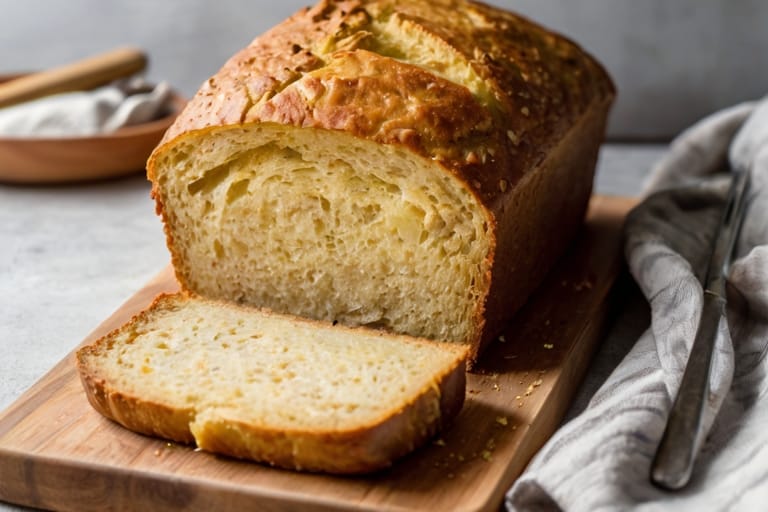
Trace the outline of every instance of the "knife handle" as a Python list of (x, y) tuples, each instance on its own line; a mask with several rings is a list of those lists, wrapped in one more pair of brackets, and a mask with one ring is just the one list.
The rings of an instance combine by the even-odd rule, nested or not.
[(3, 107), (57, 93), (91, 89), (105, 84), (117, 79), (129, 76), (143, 70), (147, 64), (147, 56), (139, 50), (131, 48), (119, 48), (114, 50), (52, 69), (31, 74), (0, 84), (0, 108)]
[(676, 490), (685, 486), (689, 481), (697, 453), (702, 443), (704, 435), (702, 424), (706, 404), (709, 399), (710, 389), (709, 385), (712, 356), (721, 320), (725, 322), (725, 309), (726, 303), (725, 298), (705, 290), (702, 310), (696, 334), (676, 399), (670, 413), (667, 425), (651, 468), (651, 479), (654, 484), (669, 490)]

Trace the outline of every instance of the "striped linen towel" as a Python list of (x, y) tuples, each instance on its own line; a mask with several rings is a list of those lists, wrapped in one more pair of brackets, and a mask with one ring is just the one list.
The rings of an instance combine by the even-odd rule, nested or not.
[[(562, 426), (542, 449), (505, 496), (508, 511), (665, 511), (745, 511), (768, 510), (768, 275), (768, 97), (759, 102), (742, 104), (711, 115), (681, 134), (651, 172), (644, 201), (630, 213), (625, 226), (625, 255), (632, 275), (650, 305), (651, 324), (594, 395), (583, 412)], [(749, 169), (753, 176), (746, 215), (729, 278), (727, 329), (721, 330), (714, 355), (710, 398), (705, 423), (710, 433), (702, 446), (690, 484), (683, 491), (669, 492), (654, 487), (649, 480), (650, 467), (681, 379), (702, 306), (702, 279), (708, 261), (709, 250), (721, 216), (729, 181), (716, 176), (730, 163), (731, 168)]]

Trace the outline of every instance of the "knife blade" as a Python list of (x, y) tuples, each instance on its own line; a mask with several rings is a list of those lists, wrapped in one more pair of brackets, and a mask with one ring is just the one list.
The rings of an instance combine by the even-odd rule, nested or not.
[(706, 275), (703, 284), (704, 292), (702, 309), (697, 330), (680, 386), (668, 419), (666, 428), (652, 464), (650, 478), (655, 485), (668, 490), (678, 490), (686, 486), (690, 479), (697, 454), (704, 439), (703, 420), (706, 405), (710, 392), (709, 386), (711, 365), (716, 336), (722, 322), (726, 322), (726, 284), (736, 240), (740, 231), (746, 209), (746, 198), (749, 188), (749, 171), (743, 170), (734, 172), (720, 224), (713, 243)]

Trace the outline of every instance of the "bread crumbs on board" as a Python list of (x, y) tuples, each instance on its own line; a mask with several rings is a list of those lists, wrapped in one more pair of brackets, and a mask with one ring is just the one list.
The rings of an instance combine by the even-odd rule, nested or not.
[(484, 450), (481, 453), (482, 459), (486, 461), (492, 461), (492, 454), (496, 446), (495, 443), (495, 439), (492, 437), (487, 440)]
[(530, 384), (526, 390), (525, 395), (526, 396), (530, 396), (536, 388), (540, 386), (543, 382), (543, 378), (538, 378), (537, 380)]

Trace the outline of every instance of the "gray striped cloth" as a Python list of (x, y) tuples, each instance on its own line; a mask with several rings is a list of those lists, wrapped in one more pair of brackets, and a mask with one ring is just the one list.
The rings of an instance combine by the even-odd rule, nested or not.
[[(652, 170), (646, 199), (629, 215), (625, 228), (625, 254), (631, 273), (651, 307), (651, 324), (591, 399), (583, 412), (561, 427), (537, 455), (505, 497), (508, 511), (608, 511), (621, 510), (664, 511), (768, 511), (768, 272), (768, 98), (760, 102), (739, 105), (710, 116), (680, 135), (671, 145), (667, 154)], [(731, 168), (748, 168), (753, 175), (747, 214), (737, 245), (737, 260), (732, 267), (729, 279), (727, 326), (723, 324), (716, 346), (711, 381), (712, 394), (705, 423), (710, 432), (701, 449), (690, 485), (680, 492), (665, 492), (649, 483), (650, 466), (681, 378), (703, 305), (700, 279), (705, 272), (710, 248), (720, 217), (729, 181), (718, 175), (730, 160)]]

